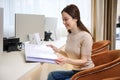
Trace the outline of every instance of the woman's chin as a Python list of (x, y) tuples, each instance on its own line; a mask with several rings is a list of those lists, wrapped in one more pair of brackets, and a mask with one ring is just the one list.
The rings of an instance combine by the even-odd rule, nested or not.
[(70, 28), (65, 28), (68, 30), (70, 30)]

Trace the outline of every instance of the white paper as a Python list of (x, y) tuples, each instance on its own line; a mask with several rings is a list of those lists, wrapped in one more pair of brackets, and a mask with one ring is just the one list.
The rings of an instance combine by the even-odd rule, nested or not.
[(52, 49), (52, 48), (49, 47), (45, 45), (38, 45), (26, 43), (25, 46), (25, 51), (26, 61), (30, 61), (41, 62), (45, 62), (56, 63), (55, 60), (56, 58), (57, 60), (57, 57)]

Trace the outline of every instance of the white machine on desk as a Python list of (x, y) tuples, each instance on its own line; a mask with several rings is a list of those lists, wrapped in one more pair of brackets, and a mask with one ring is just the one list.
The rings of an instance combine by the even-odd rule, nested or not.
[(66, 37), (63, 37), (57, 40), (51, 41), (43, 41), (40, 36), (39, 33), (35, 33), (27, 35), (29, 36), (29, 41), (27, 41), (31, 44), (42, 45), (46, 45), (50, 44), (54, 45), (59, 48), (61, 48), (64, 44), (65, 46), (66, 41)]
[(40, 33), (36, 33), (32, 34), (29, 34), (29, 38), (30, 44), (36, 44), (41, 45), (42, 42), (40, 37), (39, 34)]

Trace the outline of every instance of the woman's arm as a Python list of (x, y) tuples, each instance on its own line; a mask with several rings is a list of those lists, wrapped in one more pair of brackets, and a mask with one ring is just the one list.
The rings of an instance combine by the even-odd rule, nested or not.
[(74, 59), (68, 58), (66, 62), (73, 65), (80, 66), (81, 64), (81, 66), (85, 64), (87, 61), (87, 57), (85, 56), (80, 59)]
[(55, 52), (56, 53), (58, 53), (66, 57), (67, 57), (66, 52), (60, 49), (63, 49), (61, 48), (59, 49), (53, 45), (46, 45), (52, 48)]
[(58, 64), (62, 64), (67, 63), (73, 65), (80, 66), (81, 64), (81, 66), (85, 64), (87, 62), (88, 58), (88, 57), (89, 56), (85, 55), (80, 58), (82, 59), (74, 59), (62, 56), (63, 57), (59, 58), (56, 60)]

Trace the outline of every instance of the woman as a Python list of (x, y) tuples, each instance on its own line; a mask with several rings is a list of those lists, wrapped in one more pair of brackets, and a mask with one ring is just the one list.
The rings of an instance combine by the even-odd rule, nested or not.
[(70, 79), (73, 75), (79, 71), (80, 71), (94, 67), (94, 63), (92, 61), (91, 57), (91, 53), (93, 41), (92, 37), (90, 33), (87, 29), (82, 23), (80, 19), (80, 13), (78, 7), (75, 5), (72, 4), (67, 6), (62, 10), (61, 14), (62, 14), (63, 23), (68, 31), (69, 35), (68, 33), (65, 49), (65, 51), (63, 51), (52, 45), (49, 45), (54, 51), (60, 54), (66, 54), (66, 56), (62, 56), (62, 57), (57, 59), (56, 62), (58, 64), (64, 64), (66, 63), (71, 64), (73, 65), (73, 69), (69, 71), (54, 71), (50, 73), (49, 72), (48, 79), (46, 80), (70, 80)]

